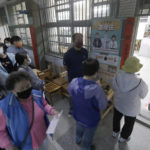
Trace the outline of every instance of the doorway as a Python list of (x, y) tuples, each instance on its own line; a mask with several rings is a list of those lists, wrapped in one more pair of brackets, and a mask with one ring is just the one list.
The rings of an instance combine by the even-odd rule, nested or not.
[[(138, 27), (136, 41), (134, 49), (134, 56), (138, 57), (139, 58), (141, 63), (143, 64), (143, 68), (140, 70), (139, 75), (147, 84), (150, 90), (150, 17), (150, 16), (141, 16), (139, 20), (139, 25)], [(147, 95), (142, 101), (142, 105), (141, 112), (137, 119), (141, 122), (149, 126), (150, 128), (150, 109), (149, 111), (148, 107), (150, 104), (150, 91), (149, 91)]]

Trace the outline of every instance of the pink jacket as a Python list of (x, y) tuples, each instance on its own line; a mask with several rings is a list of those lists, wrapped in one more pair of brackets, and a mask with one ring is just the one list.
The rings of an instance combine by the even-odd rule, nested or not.
[[(34, 122), (32, 128), (30, 132), (32, 139), (32, 148), (34, 149), (38, 148), (41, 143), (42, 145), (42, 143), (46, 137), (46, 132), (47, 128), (44, 117), (44, 111), (40, 108), (36, 102), (34, 102)], [(9, 148), (12, 144), (9, 136), (7, 130), (6, 124), (6, 120), (5, 116), (0, 108), (0, 147), (3, 148)], [(30, 97), (26, 100), (28, 101), (20, 102), (22, 106), (26, 111), (28, 115), (31, 124), (32, 116), (32, 98)], [(54, 115), (54, 113), (55, 109), (47, 103), (45, 99), (44, 100), (44, 108), (48, 115)]]

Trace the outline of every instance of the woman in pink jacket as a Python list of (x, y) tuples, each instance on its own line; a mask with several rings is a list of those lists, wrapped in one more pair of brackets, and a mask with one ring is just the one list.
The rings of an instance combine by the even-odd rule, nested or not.
[(4, 148), (7, 150), (16, 150), (20, 149), (25, 150), (47, 150), (49, 149), (47, 145), (49, 145), (48, 142), (46, 134), (47, 126), (46, 114), (51, 115), (55, 115), (59, 113), (51, 106), (47, 103), (43, 96), (43, 93), (39, 91), (32, 89), (31, 84), (31, 79), (28, 73), (19, 71), (20, 72), (15, 72), (11, 74), (10, 75), (6, 81), (6, 87), (10, 92), (6, 98), (4, 100), (0, 101), (0, 122), (1, 120), (0, 127), (0, 148)]

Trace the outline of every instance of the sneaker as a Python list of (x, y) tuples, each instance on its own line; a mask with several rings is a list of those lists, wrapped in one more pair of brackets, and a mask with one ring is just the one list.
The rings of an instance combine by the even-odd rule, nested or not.
[(130, 136), (128, 139), (123, 139), (125, 138), (120, 137), (119, 142), (122, 143), (128, 142), (130, 140)]
[(81, 141), (77, 142), (76, 140), (76, 144), (79, 145), (81, 145), (82, 142)]
[(117, 138), (119, 134), (119, 132), (114, 132), (113, 130), (112, 136), (113, 138)]
[(95, 145), (91, 145), (90, 150), (96, 150), (96, 149)]
[(71, 118), (73, 116), (70, 114), (68, 114), (68, 117)]
[(69, 112), (68, 115), (69, 118), (72, 117), (72, 112)]

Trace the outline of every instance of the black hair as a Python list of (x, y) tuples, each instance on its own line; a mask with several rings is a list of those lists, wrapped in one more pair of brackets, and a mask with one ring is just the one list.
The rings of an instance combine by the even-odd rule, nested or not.
[(7, 50), (4, 43), (0, 43), (0, 47), (3, 47), (4, 53), (5, 54), (6, 54), (6, 50)]
[(6, 89), (10, 91), (13, 90), (14, 90), (16, 84), (24, 80), (29, 81), (31, 82), (31, 78), (28, 72), (22, 71), (18, 71), (11, 73), (6, 80)]
[(91, 58), (89, 58), (83, 62), (83, 74), (87, 76), (91, 76), (95, 74), (97, 71), (98, 73), (99, 68), (99, 64), (98, 60)]
[(11, 38), (9, 37), (8, 37), (4, 39), (4, 45), (6, 41), (11, 42)]
[(77, 36), (79, 35), (84, 36), (80, 33), (76, 33), (72, 35), (72, 41), (74, 42)]
[(99, 35), (99, 32), (96, 32), (96, 35)]
[(112, 35), (112, 38), (116, 38), (116, 35)]
[(21, 41), (21, 38), (18, 36), (13, 36), (10, 41), (12, 45), (15, 41), (16, 42)]
[(28, 58), (26, 53), (22, 52), (18, 52), (17, 54), (16, 52), (15, 58), (16, 62), (14, 66), (15, 71), (17, 71), (19, 66), (22, 65), (23, 65), (24, 61), (24, 60)]

